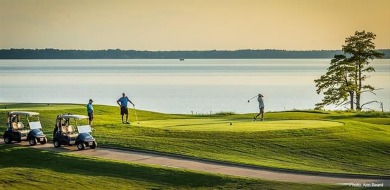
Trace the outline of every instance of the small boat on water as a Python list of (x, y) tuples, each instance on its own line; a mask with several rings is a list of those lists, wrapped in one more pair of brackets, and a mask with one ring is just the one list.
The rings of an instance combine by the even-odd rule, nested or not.
[(184, 61), (184, 58), (180, 58), (180, 61)]

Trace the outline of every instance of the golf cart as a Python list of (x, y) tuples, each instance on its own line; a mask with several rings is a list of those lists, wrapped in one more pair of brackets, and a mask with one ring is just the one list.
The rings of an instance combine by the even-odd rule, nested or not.
[(31, 146), (35, 146), (38, 142), (41, 144), (46, 144), (47, 140), (46, 136), (42, 131), (42, 126), (39, 120), (39, 113), (35, 112), (17, 111), (11, 111), (13, 112), (8, 112), (7, 117), (7, 128), (3, 136), (4, 142), (9, 145), (13, 141), (20, 142), (23, 140), (28, 141)]
[[(61, 147), (61, 145), (77, 145), (78, 150), (82, 150), (86, 147), (89, 147), (94, 150), (97, 146), (96, 140), (91, 136), (92, 129), (90, 125), (81, 125), (82, 121), (88, 121), (88, 116), (80, 115), (66, 114), (58, 115), (56, 121), (55, 127), (53, 133), (53, 143), (55, 148)], [(75, 129), (76, 126), (77, 132)]]

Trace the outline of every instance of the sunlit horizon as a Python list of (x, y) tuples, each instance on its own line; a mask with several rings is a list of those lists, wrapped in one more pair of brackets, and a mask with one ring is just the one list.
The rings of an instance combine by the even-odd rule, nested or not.
[(159, 51), (216, 50), (235, 50), (248, 49), (261, 50), (265, 49), (286, 50), (340, 50), (346, 37), (353, 35), (355, 31), (369, 31), (375, 33), (378, 38), (374, 41), (377, 49), (390, 49), (390, 1), (384, 0), (345, 0), (341, 1), (331, 0), (299, 0), (295, 1), (283, 0), (220, 0), (208, 1), (204, 0), (194, 1), (167, 0), (163, 1), (147, 0), (124, 0), (102, 1), (86, 0), (82, 1), (46, 0), (29, 1), (25, 0), (14, 0), (10, 1), (0, 1), (0, 24), (2, 28), (0, 35), (0, 49), (20, 48), (33, 49), (43, 49), (48, 48), (63, 49), (97, 50), (110, 49)]

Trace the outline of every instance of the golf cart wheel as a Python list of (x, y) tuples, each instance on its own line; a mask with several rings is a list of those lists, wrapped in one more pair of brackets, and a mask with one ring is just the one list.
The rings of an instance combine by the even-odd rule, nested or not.
[(54, 147), (58, 148), (62, 146), (61, 145), (59, 141), (55, 140), (54, 139), (53, 145), (54, 143)]
[(33, 137), (33, 139), (32, 137), (29, 141), (30, 146), (33, 146), (37, 144), (37, 139)]
[(78, 143), (77, 146), (78, 150), (84, 150), (85, 148), (85, 144), (83, 143)]
[(42, 145), (47, 143), (47, 138), (46, 137), (42, 140), (44, 141), (40, 141), (41, 146)]
[(91, 149), (95, 149), (97, 146), (97, 144), (95, 140), (90, 147)]
[(9, 136), (8, 135), (3, 138), (5, 139), (3, 139), (5, 144), (11, 144), (12, 142)]

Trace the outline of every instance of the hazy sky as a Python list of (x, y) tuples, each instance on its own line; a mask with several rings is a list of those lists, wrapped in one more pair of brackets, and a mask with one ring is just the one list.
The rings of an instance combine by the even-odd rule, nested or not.
[(364, 30), (373, 32), (377, 35), (376, 44), (377, 48), (390, 48), (390, 0), (0, 0), (0, 49), (9, 48), (49, 48), (72, 49), (114, 49), (159, 50), (199, 50), (270, 49), (304, 50), (313, 49), (340, 49), (346, 37), (352, 35), (357, 30)]

